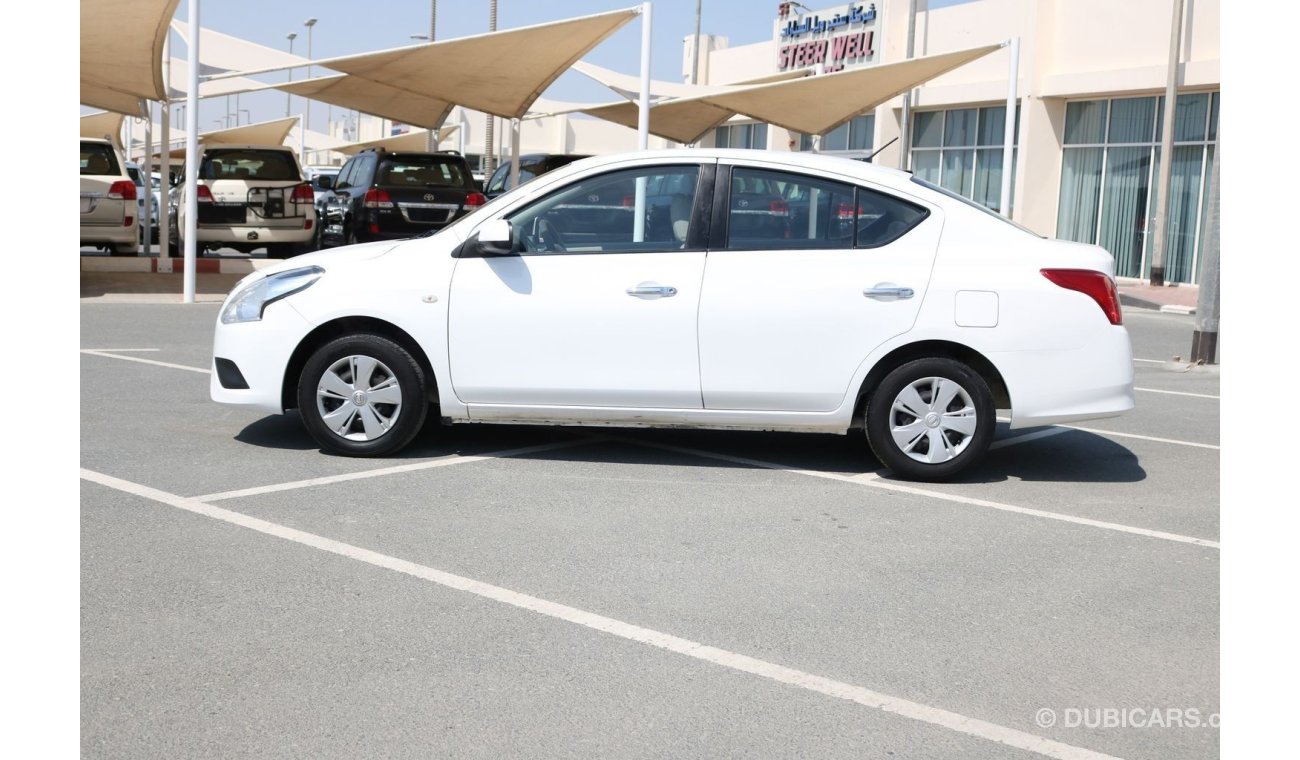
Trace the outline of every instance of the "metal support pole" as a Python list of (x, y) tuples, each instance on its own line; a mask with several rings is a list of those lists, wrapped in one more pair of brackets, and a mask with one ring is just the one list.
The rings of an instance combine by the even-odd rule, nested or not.
[(129, 117), (123, 120), (123, 126), (125, 133), (124, 146), (127, 161), (133, 161), (134, 139), (134, 131), (132, 122), (135, 117)]
[(516, 188), (519, 184), (520, 160), (520, 143), (521, 119), (511, 119), (511, 161), (509, 185)]
[(152, 241), (151, 228), (154, 220), (152, 182), (152, 152), (153, 148), (152, 133), (152, 118), (153, 106), (152, 102), (146, 102), (144, 129), (144, 153), (142, 161), (142, 170), (144, 190), (145, 195), (141, 220), (145, 255), (152, 255)]
[(1004, 124), (1004, 151), (1002, 169), (1000, 203), (999, 211), (1007, 218), (1011, 219), (1012, 183), (1012, 173), (1016, 116), (1020, 37), (1014, 37), (1009, 42), (1010, 61), (1008, 75), (1008, 91)]
[[(906, 171), (909, 164), (911, 145), (911, 134), (910, 130), (912, 95), (913, 90), (909, 88), (903, 95), (902, 116), (899, 168)], [(916, 11), (916, 0), (909, 0), (909, 10), (907, 30), (906, 58), (910, 60), (914, 54), (915, 25)]]
[(1168, 232), (1168, 203), (1171, 187), (1171, 172), (1173, 160), (1173, 140), (1176, 110), (1178, 64), (1180, 56), (1183, 0), (1173, 0), (1173, 17), (1171, 31), (1168, 68), (1163, 117), (1160, 170), (1155, 217), (1155, 235), (1149, 284), (1153, 286), (1163, 286)]
[(199, 53), (201, 32), (199, 8), (201, 0), (190, 0), (188, 7), (188, 24), (191, 32), (188, 44), (188, 83), (186, 121), (186, 139), (185, 186), (184, 193), (186, 205), (185, 211), (183, 297), (183, 303), (195, 303), (197, 240), (197, 193), (199, 166), (197, 137), (198, 133), (198, 101), (200, 60)]
[[(431, 0), (431, 13), (428, 40), (433, 43), (436, 39), (437, 0)], [(437, 127), (431, 127), (427, 136), (426, 145), (426, 151), (433, 152), (437, 147)]]
[[(638, 150), (648, 149), (650, 105), (649, 97), (650, 89), (652, 26), (652, 3), (644, 2), (641, 6), (642, 40), (641, 59), (641, 76), (638, 109)], [(639, 177), (635, 181), (633, 242), (643, 242), (645, 238), (647, 177)]]
[[(494, 148), (495, 116), (485, 113), (485, 128), (483, 160), (485, 177), (490, 179), (496, 167), (496, 159)], [(497, 29), (497, 0), (490, 0), (489, 7), (489, 31), (494, 33)]]
[(163, 80), (166, 99), (161, 102), (160, 167), (160, 195), (161, 205), (159, 223), (159, 259), (170, 257), (171, 206), (170, 201), (171, 182), (170, 177), (170, 155), (171, 147), (170, 134), (171, 116), (170, 99), (171, 95), (170, 78), (170, 43), (171, 31), (169, 27), (165, 38), (163, 58)]
[(691, 85), (698, 85), (701, 23), (702, 0), (697, 0), (696, 4), (695, 19), (695, 29), (693, 41), (692, 66)]
[(1220, 311), (1220, 214), (1219, 169), (1221, 146), (1221, 128), (1219, 142), (1211, 163), (1209, 193), (1205, 232), (1202, 244), (1198, 299), (1190, 360), (1198, 364), (1216, 364)]
[[(291, 103), (292, 93), (286, 90), (286, 106), (285, 117), (288, 118), (291, 112)], [(293, 43), (297, 36), (293, 31), (285, 36), (289, 43), (289, 52), (291, 56), (293, 52)], [(291, 67), (288, 71), (288, 81), (293, 82), (293, 70)]]

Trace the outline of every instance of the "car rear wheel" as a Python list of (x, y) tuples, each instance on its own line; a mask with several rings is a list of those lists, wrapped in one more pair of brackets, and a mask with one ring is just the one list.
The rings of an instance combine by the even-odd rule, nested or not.
[(909, 362), (891, 371), (874, 390), (867, 407), (866, 432), (871, 449), (883, 465), (904, 478), (929, 481), (947, 479), (968, 468), (984, 455), (992, 439), (996, 421), (991, 391), (983, 378), (963, 363), (949, 358), (931, 357)]
[(310, 434), (326, 451), (356, 457), (384, 456), (400, 450), (410, 442), (422, 427), (428, 411), (428, 387), (425, 375), (418, 362), (401, 346), (379, 335), (359, 333), (337, 338), (315, 351), (306, 363), (299, 380), (298, 399), (300, 413)]

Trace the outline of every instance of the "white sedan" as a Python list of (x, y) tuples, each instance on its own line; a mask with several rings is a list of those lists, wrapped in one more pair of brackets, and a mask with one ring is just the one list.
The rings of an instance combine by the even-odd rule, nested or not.
[(1131, 352), (1113, 279), (1113, 258), (1100, 247), (1043, 239), (972, 203), (902, 172), (837, 157), (741, 150), (672, 150), (589, 158), (539, 177), (429, 237), (358, 245), (305, 255), (248, 276), (227, 297), (216, 326), (211, 396), (216, 401), (277, 413), (295, 408), (322, 449), (351, 456), (391, 455), (412, 440), (431, 412), (443, 422), (719, 428), (844, 433), (863, 430), (879, 461), (903, 478), (948, 479), (977, 461), (988, 448), (1001, 409), (1017, 428), (1119, 415), (1134, 406)]

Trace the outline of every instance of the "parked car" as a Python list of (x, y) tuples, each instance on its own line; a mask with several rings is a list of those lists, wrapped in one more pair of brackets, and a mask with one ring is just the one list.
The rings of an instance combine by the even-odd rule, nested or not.
[[(197, 189), (197, 243), (200, 254), (207, 248), (229, 247), (246, 253), (264, 247), (270, 258), (286, 258), (312, 249), (316, 234), (317, 218), (314, 192), (306, 180), (294, 152), (285, 146), (250, 146), (215, 145), (202, 148)], [(186, 220), (185, 183), (183, 177), (175, 190), (174, 228), (170, 236), (171, 255), (179, 255), (183, 247), (183, 236)]]
[[(949, 479), (981, 459), (1004, 409), (1017, 428), (1119, 415), (1134, 406), (1132, 360), (1113, 277), (1113, 259), (1102, 247), (1040, 238), (997, 214), (907, 173), (828, 155), (704, 149), (632, 153), (578, 161), (500, 197), (432, 236), (400, 242), (378, 242), (314, 254), (262, 270), (242, 280), (222, 305), (215, 332), (211, 396), (216, 401), (274, 412), (297, 408), (308, 430), (324, 450), (354, 456), (387, 456), (405, 447), (430, 415), (446, 423), (475, 422), (724, 428), (839, 433), (862, 431), (879, 461), (902, 478)], [(746, 225), (732, 200), (760, 178), (777, 184), (790, 197), (849, 198), (850, 235), (831, 224)], [(571, 239), (555, 228), (574, 223), (607, 188), (635, 187), (639, 181), (685, 191), (685, 203), (638, 201), (611, 226)]]
[(333, 197), (328, 203), (326, 224), (321, 236), (325, 247), (378, 240), (402, 239), (441, 229), (486, 202), (464, 157), (454, 151), (432, 152), (391, 152), (380, 149), (367, 149), (351, 157), (339, 173)]
[[(136, 188), (137, 202), (137, 214), (143, 226), (145, 198), (148, 198), (151, 205), (150, 216), (150, 223), (151, 243), (158, 240), (160, 206), (161, 202), (158, 181), (158, 175), (154, 174), (151, 178), (151, 187), (146, 189), (141, 167), (136, 162), (127, 162), (127, 171)], [(140, 229), (140, 242), (144, 243), (144, 230)]]
[(307, 166), (304, 171), (305, 177), (312, 187), (317, 218), (317, 222), (312, 246), (313, 250), (321, 248), (321, 232), (325, 222), (328, 203), (334, 194), (333, 188), (342, 167), (338, 166), (318, 166)]
[[(585, 154), (526, 154), (520, 156), (519, 184), (589, 156)], [(507, 161), (499, 165), (485, 185), (485, 193), (490, 200), (514, 187), (510, 180), (511, 162)]]
[(81, 138), (80, 173), (80, 246), (95, 246), (109, 250), (110, 255), (135, 255), (139, 253), (140, 235), (136, 185), (126, 171), (126, 163), (113, 144), (105, 139)]

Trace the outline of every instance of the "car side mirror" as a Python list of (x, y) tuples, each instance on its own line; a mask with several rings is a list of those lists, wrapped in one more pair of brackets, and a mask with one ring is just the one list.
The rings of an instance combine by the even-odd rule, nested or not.
[(319, 189), (324, 190), (330, 190), (333, 186), (333, 176), (321, 174), (317, 176), (314, 181), (314, 185)]
[(512, 225), (508, 220), (499, 219), (486, 222), (459, 248), (457, 253), (458, 257), (492, 257), (509, 256), (515, 253), (514, 237)]

